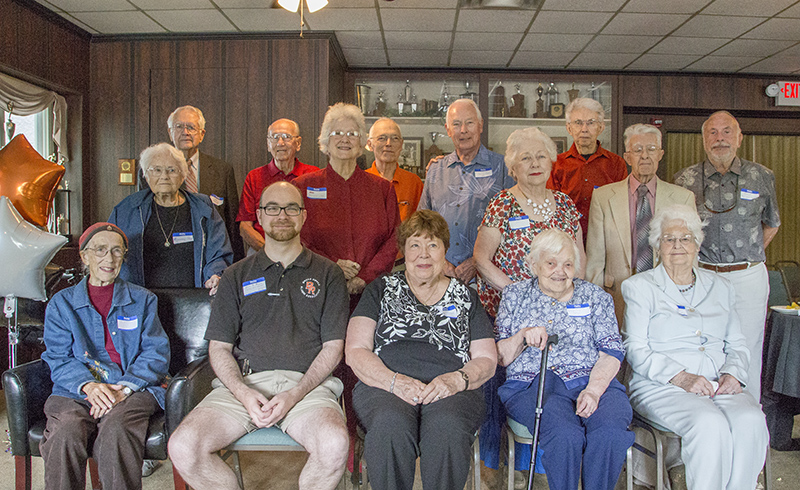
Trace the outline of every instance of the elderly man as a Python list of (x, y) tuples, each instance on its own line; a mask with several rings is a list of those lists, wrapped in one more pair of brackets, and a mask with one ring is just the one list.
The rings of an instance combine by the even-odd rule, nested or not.
[(647, 124), (634, 124), (626, 129), (623, 136), (626, 150), (624, 154), (625, 161), (631, 166), (631, 175), (622, 181), (605, 185), (595, 190), (592, 199), (589, 214), (586, 279), (602, 287), (613, 296), (618, 324), (622, 326), (623, 302), (620, 284), (634, 273), (650, 269), (654, 266), (653, 250), (648, 243), (649, 223), (656, 210), (674, 204), (685, 204), (695, 209), (694, 194), (679, 186), (665, 182), (656, 176), (658, 166), (664, 154), (662, 147), (662, 134), (658, 128)]
[(337, 399), (343, 390), (341, 381), (329, 375), (342, 357), (348, 312), (348, 296), (343, 273), (337, 265), (303, 247), (300, 241), (300, 231), (306, 219), (301, 192), (289, 182), (276, 182), (264, 190), (257, 212), (258, 220), (265, 232), (265, 246), (256, 253), (234, 264), (223, 274), (205, 335), (209, 342), (209, 357), (217, 378), (212, 384), (213, 390), (182, 422), (169, 441), (169, 452), (173, 463), (188, 484), (197, 489), (235, 489), (239, 487), (233, 472), (217, 452), (247, 433), (260, 428), (277, 426), (305, 448), (310, 455), (299, 477), (299, 489), (331, 489), (336, 487), (343, 473), (347, 456), (348, 440), (343, 414)]
[(403, 148), (403, 138), (399, 126), (389, 118), (380, 118), (370, 127), (367, 149), (373, 152), (375, 157), (372, 167), (366, 170), (367, 172), (392, 182), (396, 193), (401, 221), (405, 221), (417, 209), (424, 185), (418, 175), (398, 167), (398, 160)]
[(736, 292), (735, 308), (751, 354), (747, 389), (759, 401), (764, 329), (769, 289), (765, 250), (778, 231), (780, 220), (773, 172), (759, 164), (737, 157), (736, 152), (742, 142), (743, 136), (737, 120), (727, 111), (714, 112), (703, 124), (702, 131), (706, 160), (684, 169), (676, 174), (675, 183), (693, 191), (700, 218), (708, 222), (699, 254), (700, 267), (720, 273), (733, 284)]
[(475, 276), (477, 271), (472, 254), (479, 227), (489, 200), (499, 191), (514, 185), (505, 165), (503, 156), (489, 150), (481, 144), (483, 121), (478, 105), (470, 99), (459, 99), (449, 106), (446, 118), (446, 130), (455, 147), (455, 151), (443, 158), (431, 162), (428, 169), (419, 208), (433, 210), (441, 214), (448, 223), (451, 238), (450, 247), (446, 255), (448, 266), (447, 275), (457, 277), (465, 282), (470, 282)]
[(170, 115), (167, 122), (169, 134), (173, 145), (184, 153), (189, 168), (184, 185), (187, 190), (208, 195), (224, 221), (234, 255), (234, 261), (243, 257), (244, 249), (236, 224), (236, 220), (239, 204), (238, 187), (236, 183), (234, 171), (230, 164), (199, 151), (198, 147), (204, 138), (206, 121), (201, 110), (195, 107), (187, 105), (175, 109)]
[(601, 186), (623, 180), (628, 174), (625, 162), (621, 157), (601, 147), (598, 138), (605, 128), (605, 112), (601, 103), (589, 98), (577, 98), (568, 104), (565, 111), (566, 129), (573, 139), (573, 144), (568, 151), (558, 155), (558, 159), (553, 167), (547, 188), (558, 190), (568, 195), (572, 199), (581, 215), (580, 222), (585, 242), (588, 238), (588, 217), (593, 190)]
[(269, 152), (274, 156), (270, 162), (249, 172), (244, 183), (237, 219), (239, 223), (239, 232), (247, 248), (247, 255), (253, 254), (264, 247), (264, 231), (261, 227), (256, 217), (256, 211), (262, 190), (277, 181), (285, 181), (292, 182), (299, 176), (316, 171), (318, 167), (302, 163), (295, 156), (300, 149), (302, 141), (298, 124), (294, 121), (287, 119), (278, 119), (269, 126), (267, 138)]

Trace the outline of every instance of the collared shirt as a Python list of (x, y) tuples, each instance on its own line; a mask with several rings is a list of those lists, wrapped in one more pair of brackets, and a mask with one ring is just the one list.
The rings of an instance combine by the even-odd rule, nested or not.
[(277, 166), (274, 159), (268, 164), (257, 168), (249, 172), (245, 179), (236, 222), (251, 221), (255, 230), (263, 237), (264, 232), (257, 218), (256, 212), (263, 189), (275, 182), (282, 181), (292, 182), (299, 176), (319, 170), (316, 166), (305, 164), (296, 159), (293, 169), (287, 174), (283, 173)]
[[(412, 214), (416, 211), (419, 203), (423, 188), (422, 180), (415, 174), (397, 166), (392, 180), (397, 198), (401, 222), (406, 220)], [(377, 176), (382, 177), (374, 161), (372, 165), (366, 172)]]
[(247, 359), (254, 372), (279, 369), (305, 372), (322, 349), (323, 342), (344, 339), (348, 315), (348, 297), (344, 276), (340, 268), (328, 260), (304, 248), (298, 257), (285, 269), (280, 262), (271, 261), (263, 249), (228, 268), (221, 278), (217, 294), (213, 302), (205, 339), (234, 344), (234, 355), (240, 360)]
[[(632, 264), (637, 264), (637, 249), (636, 245), (637, 241), (636, 224), (636, 215), (638, 200), (637, 190), (641, 184), (631, 173), (629, 180), (629, 208), (630, 226), (632, 241), (632, 246), (631, 250), (632, 256)], [(648, 192), (647, 197), (651, 212), (651, 217), (655, 212), (655, 202), (656, 182), (657, 180), (654, 176), (646, 185)]]
[[(699, 217), (709, 223), (704, 229), (705, 237), (699, 252), (699, 260), (706, 263), (718, 264), (766, 261), (763, 243), (763, 225), (773, 228), (779, 227), (780, 223), (774, 173), (762, 165), (736, 157), (729, 170), (722, 176), (708, 160), (684, 169), (676, 174), (675, 183), (688, 189), (694, 193)], [(724, 211), (730, 208), (727, 212), (714, 213), (709, 210)]]
[(596, 152), (586, 159), (579, 153), (574, 143), (567, 152), (559, 154), (550, 176), (547, 187), (565, 193), (572, 199), (581, 215), (580, 222), (585, 242), (588, 226), (588, 217), (592, 193), (595, 188), (611, 183), (620, 181), (627, 177), (628, 173), (626, 164), (623, 158), (603, 148), (602, 148), (598, 140)]
[(446, 256), (447, 260), (456, 266), (472, 256), (478, 229), (490, 199), (501, 190), (514, 186), (514, 181), (509, 175), (502, 155), (493, 152), (481, 145), (477, 155), (469, 165), (465, 165), (454, 152), (432, 164), (427, 173), (419, 208), (433, 210), (442, 215), (448, 223), (450, 234), (450, 246)]
[[(559, 343), (548, 356), (548, 366), (570, 387), (569, 382), (579, 380), (585, 381), (599, 358), (599, 352), (604, 352), (622, 361), (624, 357), (624, 350), (618, 329), (612, 297), (597, 285), (578, 279), (574, 279), (574, 291), (571, 299), (561, 302), (543, 293), (539, 287), (538, 278), (515, 283), (505, 287), (496, 322), (497, 339), (502, 340), (511, 337), (524, 327), (545, 326), (549, 335), (559, 334)], [(538, 374), (541, 363), (541, 350), (534, 348), (527, 348), (507, 367), (507, 380), (530, 381)]]

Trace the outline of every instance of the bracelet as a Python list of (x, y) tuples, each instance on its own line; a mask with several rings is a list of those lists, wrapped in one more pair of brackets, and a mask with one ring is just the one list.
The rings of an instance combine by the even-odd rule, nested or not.
[(389, 391), (390, 394), (393, 394), (393, 391), (398, 373), (399, 372), (395, 372), (392, 378)]
[(468, 374), (464, 371), (460, 369), (456, 372), (458, 372), (461, 374), (462, 378), (465, 382), (465, 387), (464, 391), (467, 391), (469, 388), (469, 378)]

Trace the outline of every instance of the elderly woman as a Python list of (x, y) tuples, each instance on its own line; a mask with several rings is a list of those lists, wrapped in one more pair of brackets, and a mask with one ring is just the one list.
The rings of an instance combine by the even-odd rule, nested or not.
[(689, 489), (753, 489), (765, 459), (769, 437), (764, 416), (753, 396), (744, 389), (747, 383), (761, 381), (746, 379), (750, 355), (734, 309), (734, 288), (724, 277), (697, 267), (697, 254), (704, 237), (700, 220), (694, 209), (683, 205), (674, 205), (657, 211), (650, 225), (649, 243), (656, 249), (660, 263), (656, 268), (633, 276), (622, 283), (622, 293), (626, 304), (623, 334), (629, 363), (633, 372), (630, 384), (632, 406), (637, 413), (681, 436), (681, 453)]
[(346, 360), (360, 379), (353, 393), (353, 405), (360, 421), (366, 430), (365, 453), (370, 472), (370, 483), (374, 489), (413, 489), (416, 459), (419, 454), (423, 488), (463, 489), (469, 471), (471, 446), (483, 416), (483, 397), (478, 388), (493, 374), (496, 363), (496, 352), (492, 338), (492, 327), (474, 292), (459, 280), (443, 275), (449, 239), (448, 223), (435, 211), (422, 210), (416, 212), (398, 228), (398, 243), (406, 258), (406, 270), (381, 277), (368, 286), (349, 323), (345, 351)]
[(45, 465), (45, 485), (46, 489), (85, 488), (86, 461), (90, 456), (96, 460), (103, 489), (141, 488), (143, 454), (150, 416), (163, 408), (165, 392), (162, 384), (168, 372), (170, 354), (168, 340), (157, 315), (156, 297), (145, 289), (118, 278), (128, 247), (128, 239), (121, 229), (111, 223), (97, 223), (87, 229), (79, 239), (80, 256), (89, 273), (80, 283), (56, 294), (47, 306), (44, 333), (46, 350), (42, 356), (49, 366), (53, 383), (52, 393), (45, 403), (47, 423), (40, 447)]
[(548, 335), (558, 334), (559, 342), (549, 355), (549, 369), (546, 373), (544, 403), (540, 429), (540, 448), (550, 490), (575, 490), (582, 478), (583, 488), (614, 489), (628, 451), (635, 437), (627, 428), (632, 418), (632, 411), (623, 386), (615, 378), (624, 355), (611, 296), (598, 286), (574, 277), (581, 266), (579, 248), (572, 236), (560, 230), (552, 229), (541, 232), (532, 242), (528, 262), (535, 278), (506, 286), (497, 318), (498, 356), (501, 365), (507, 366), (507, 380), (498, 392), (510, 416), (533, 431), (541, 352)]
[(206, 287), (215, 292), (222, 271), (232, 263), (233, 255), (224, 222), (206, 195), (180, 190), (188, 171), (186, 161), (180, 151), (165, 142), (144, 149), (140, 156), (140, 164), (149, 188), (126, 197), (113, 209), (109, 221), (119, 226), (130, 238), (130, 252), (126, 262), (122, 264), (121, 278), (148, 288)]

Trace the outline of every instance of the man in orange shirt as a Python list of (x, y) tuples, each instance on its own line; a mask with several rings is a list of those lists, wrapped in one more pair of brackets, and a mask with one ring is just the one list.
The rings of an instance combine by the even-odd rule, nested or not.
[(575, 98), (567, 107), (565, 112), (566, 128), (574, 141), (569, 150), (559, 154), (546, 187), (566, 193), (573, 201), (581, 215), (580, 222), (585, 243), (587, 235), (589, 209), (593, 190), (601, 186), (626, 179), (628, 173), (627, 166), (623, 158), (601, 147), (598, 138), (605, 128), (605, 112), (601, 103), (589, 98)]
[(367, 144), (367, 148), (374, 153), (375, 159), (371, 168), (367, 169), (367, 172), (381, 177), (393, 183), (397, 198), (401, 221), (405, 221), (417, 208), (423, 189), (423, 184), (420, 178), (412, 172), (399, 168), (398, 160), (403, 148), (403, 139), (399, 126), (389, 118), (380, 118), (371, 127)]

